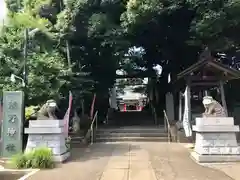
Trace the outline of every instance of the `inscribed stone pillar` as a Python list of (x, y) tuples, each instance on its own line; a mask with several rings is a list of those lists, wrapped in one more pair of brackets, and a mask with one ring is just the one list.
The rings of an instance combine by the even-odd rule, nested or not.
[(3, 93), (3, 112), (2, 133), (2, 144), (1, 155), (4, 157), (12, 157), (12, 156), (22, 152), (22, 135), (23, 115), (23, 110), (24, 106), (23, 101), (24, 95), (22, 91), (7, 91)]

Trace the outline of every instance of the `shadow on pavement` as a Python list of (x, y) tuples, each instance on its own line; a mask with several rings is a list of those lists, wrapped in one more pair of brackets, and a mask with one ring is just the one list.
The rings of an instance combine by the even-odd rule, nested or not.
[(73, 147), (71, 151), (71, 157), (66, 162), (66, 163), (71, 162), (82, 162), (90, 160), (97, 159), (104, 157), (111, 157), (113, 154), (115, 157), (120, 156), (127, 156), (130, 149), (132, 150), (136, 149), (140, 149), (140, 146), (136, 145), (131, 145), (128, 143), (96, 143), (94, 144), (84, 148), (75, 148)]

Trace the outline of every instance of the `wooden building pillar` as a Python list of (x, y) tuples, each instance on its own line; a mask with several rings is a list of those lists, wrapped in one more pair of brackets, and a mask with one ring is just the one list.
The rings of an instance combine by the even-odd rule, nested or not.
[(220, 91), (221, 97), (222, 105), (225, 110), (227, 117), (228, 115), (228, 111), (226, 101), (224, 88), (224, 84), (222, 80), (220, 82)]
[(174, 105), (174, 101), (173, 94), (169, 92), (165, 95), (166, 101), (166, 111), (168, 118), (170, 121), (174, 121), (175, 119), (175, 114)]
[(188, 99), (187, 97), (188, 100), (187, 101), (189, 109), (188, 114), (189, 112), (189, 118), (191, 123), (192, 119), (192, 114), (191, 99), (191, 92), (192, 82), (193, 81), (189, 80), (187, 82), (187, 89), (188, 87), (187, 95)]
[(182, 94), (183, 93), (179, 92), (179, 110), (178, 114), (179, 114), (178, 120), (181, 121), (182, 121)]
[(188, 110), (190, 123), (192, 120), (192, 113), (191, 100), (191, 83), (189, 83), (187, 84), (188, 88), (187, 95), (188, 99), (187, 103), (188, 103), (189, 110)]

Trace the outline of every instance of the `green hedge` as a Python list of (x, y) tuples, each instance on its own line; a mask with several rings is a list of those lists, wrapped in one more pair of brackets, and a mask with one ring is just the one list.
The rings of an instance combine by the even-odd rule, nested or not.
[(38, 108), (39, 110), (39, 106), (28, 106), (30, 107), (26, 107), (25, 110), (25, 116), (26, 120), (28, 120), (32, 118), (33, 117), (37, 118), (34, 116), (36, 116), (37, 110)]

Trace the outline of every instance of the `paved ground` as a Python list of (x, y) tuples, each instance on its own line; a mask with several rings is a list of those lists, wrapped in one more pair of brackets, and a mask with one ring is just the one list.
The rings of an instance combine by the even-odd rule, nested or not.
[(231, 180), (231, 178), (221, 171), (211, 168), (201, 166), (194, 162), (189, 156), (189, 151), (180, 144), (156, 143), (150, 143), (152, 142), (144, 143), (136, 142), (132, 143), (119, 143), (97, 144), (92, 145), (89, 149), (74, 149), (72, 155), (72, 160), (52, 170), (44, 170), (39, 172), (27, 179), (30, 180), (40, 180), (44, 179), (63, 180), (119, 180), (217, 180)]
[(210, 167), (221, 171), (225, 173), (229, 176), (233, 178), (235, 180), (239, 180), (240, 178), (240, 172), (239, 174), (240, 167), (240, 163), (227, 163), (223, 164), (209, 164), (205, 166)]

